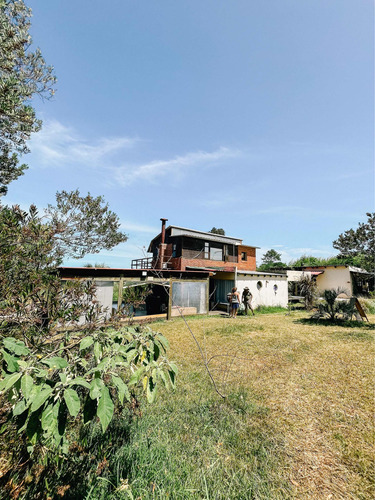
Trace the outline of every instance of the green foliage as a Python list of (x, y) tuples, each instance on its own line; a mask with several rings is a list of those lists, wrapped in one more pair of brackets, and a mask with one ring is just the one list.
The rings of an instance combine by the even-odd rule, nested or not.
[(264, 306), (260, 305), (255, 309), (255, 313), (260, 314), (265, 314), (282, 313), (280, 312), (285, 313), (286, 311), (286, 309), (282, 307), (278, 306)]
[(38, 333), (47, 332), (54, 326), (78, 320), (81, 315), (93, 315), (96, 305), (92, 300), (95, 295), (95, 288), (93, 284), (88, 282), (70, 281), (63, 284), (56, 271), (56, 267), (59, 262), (54, 251), (56, 234), (60, 234), (55, 227), (43, 221), (35, 207), (31, 206), (29, 212), (24, 212), (18, 206), (11, 208), (3, 206), (0, 210), (0, 323), (1, 330), (8, 335), (14, 331), (27, 337), (33, 336)]
[(276, 251), (277, 250), (271, 249), (270, 249), (263, 255), (262, 260), (263, 264), (269, 264), (273, 263), (278, 262), (281, 260), (281, 254)]
[(361, 261), (361, 266), (371, 272), (375, 271), (375, 262), (374, 258), (375, 252), (375, 212), (371, 213), (366, 213), (367, 219), (367, 223), (359, 223), (358, 228), (356, 229), (350, 229), (339, 235), (339, 237), (333, 243), (333, 247), (340, 251), (340, 256), (347, 258), (355, 258)]
[(375, 314), (375, 299), (373, 298), (367, 298), (361, 297), (359, 300), (366, 314)]
[(26, 143), (32, 133), (38, 131), (41, 127), (41, 121), (36, 118), (35, 111), (30, 102), (35, 95), (45, 98), (51, 98), (56, 80), (51, 66), (47, 66), (39, 48), (31, 51), (32, 40), (29, 32), (30, 28), (31, 9), (27, 8), (22, 0), (0, 0), (0, 107), (1, 122), (0, 145), (0, 196), (6, 194), (8, 184), (19, 177), (28, 166), (24, 165), (18, 165), (18, 155), (29, 152)]
[(303, 255), (298, 259), (290, 261), (289, 264), (290, 267), (301, 267), (324, 266), (338, 266), (349, 265), (357, 267), (363, 267), (364, 263), (363, 257), (361, 255), (357, 255), (345, 256), (341, 255), (327, 258), (322, 258), (311, 256)]
[(314, 256), (302, 255), (301, 257), (295, 260), (292, 260), (289, 264), (290, 266), (295, 267), (314, 266), (323, 265), (325, 265), (320, 263), (325, 259), (320, 259)]
[[(126, 235), (116, 230), (119, 224), (117, 216), (108, 210), (101, 197), (93, 199), (90, 195), (82, 199), (77, 191), (72, 194), (73, 199), (67, 193), (60, 195), (58, 205), (55, 209), (49, 208), (50, 219), (40, 214), (33, 204), (27, 213), (18, 207), (0, 207), (0, 324), (4, 328), (16, 327), (30, 335), (30, 329), (48, 330), (60, 323), (78, 320), (83, 314), (88, 321), (98, 316), (98, 305), (95, 299), (95, 288), (92, 282), (67, 281), (63, 286), (56, 270), (65, 255), (79, 256), (88, 251), (97, 252), (103, 247), (108, 248), (126, 239)], [(68, 207), (63, 201), (67, 196), (69, 200)], [(62, 212), (60, 217), (58, 212), (59, 206)], [(69, 240), (74, 247), (69, 248)]]
[(149, 402), (153, 402), (160, 384), (168, 388), (174, 388), (177, 371), (176, 365), (166, 359), (167, 339), (147, 328), (137, 328), (124, 328), (119, 331), (108, 329), (97, 330), (87, 337), (84, 332), (78, 338), (66, 336), (61, 338), (56, 349), (57, 342), (46, 341), (34, 346), (26, 346), (24, 342), (12, 337), (4, 338), (1, 344), (0, 357), (3, 366), (0, 382), (0, 392), (5, 393), (11, 406), (12, 420), (17, 424), (18, 432), (24, 436), (31, 452), (36, 443), (65, 452), (68, 450), (67, 431), (78, 419), (83, 424), (98, 418), (104, 433), (113, 417), (116, 408), (120, 408), (134, 398), (139, 390), (145, 393)]
[(144, 285), (138, 285), (136, 286), (132, 285), (124, 287), (122, 291), (122, 308), (118, 313), (127, 317), (131, 323), (134, 316), (136, 308), (145, 303), (147, 296), (152, 293), (150, 285), (146, 284)]
[(299, 281), (298, 286), (299, 284), (299, 292), (302, 297), (304, 297), (305, 302), (305, 306), (308, 310), (312, 309), (317, 298), (318, 294), (316, 280), (310, 276), (302, 276)]
[(262, 264), (258, 267), (257, 268), (258, 271), (265, 272), (276, 272), (276, 270), (282, 269), (286, 269), (288, 266), (284, 263), (280, 261), (276, 261), (278, 262), (274, 262), (266, 264)]
[(222, 228), (218, 228), (214, 227), (208, 232), (219, 235), (223, 235), (224, 237), (225, 233), (225, 230)]
[(50, 227), (55, 228), (54, 243), (55, 243), (54, 250), (58, 258), (69, 256), (75, 258), (80, 258), (89, 253), (96, 253), (103, 249), (110, 249), (118, 244), (127, 240), (127, 236), (119, 230), (120, 226), (118, 216), (109, 209), (102, 196), (94, 197), (89, 194), (83, 198), (80, 194), (78, 190), (70, 192), (63, 191), (56, 194), (56, 206), (49, 205), (46, 211)]
[(263, 272), (272, 271), (272, 269), (281, 268), (285, 268), (287, 267), (285, 263), (281, 262), (281, 254), (276, 251), (277, 250), (271, 249), (270, 249), (263, 255), (262, 259), (262, 263), (258, 268), (258, 270)]
[(350, 320), (353, 315), (355, 311), (354, 308), (355, 308), (354, 303), (347, 300), (340, 300), (339, 297), (341, 295), (347, 295), (347, 291), (342, 288), (332, 289), (324, 290), (322, 296), (323, 300), (324, 301), (318, 304), (318, 313), (312, 317), (328, 318), (332, 321), (339, 319)]
[(111, 267), (105, 264), (106, 263), (101, 263), (95, 262), (95, 264), (90, 263), (86, 263), (83, 267), (92, 268), (109, 268)]

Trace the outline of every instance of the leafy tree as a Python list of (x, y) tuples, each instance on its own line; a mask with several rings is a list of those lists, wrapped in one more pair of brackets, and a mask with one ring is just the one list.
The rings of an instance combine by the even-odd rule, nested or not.
[(214, 227), (208, 232), (215, 234), (222, 235), (224, 236), (225, 234), (225, 232), (223, 228), (218, 228)]
[[(57, 268), (65, 255), (81, 256), (85, 251), (96, 252), (103, 246), (108, 248), (127, 238), (118, 229), (118, 219), (103, 202), (102, 198), (80, 197), (78, 192), (58, 196), (58, 207), (50, 207), (42, 216), (33, 205), (27, 213), (18, 207), (2, 207), (0, 211), (0, 360), (0, 396), (6, 395), (8, 416), (5, 431), (14, 423), (27, 444), (29, 453), (33, 452), (36, 444), (59, 450), (60, 454), (68, 451), (67, 431), (73, 428), (78, 418), (84, 423), (99, 418), (104, 433), (116, 409), (120, 410), (129, 400), (137, 397), (136, 386), (145, 393), (149, 402), (153, 401), (159, 384), (173, 387), (177, 369), (165, 356), (167, 341), (160, 335), (148, 329), (134, 329), (111, 330), (99, 321), (103, 312), (96, 299), (94, 283), (87, 281), (69, 281), (62, 285)], [(78, 322), (83, 315), (85, 319), (84, 327), (78, 327)], [(73, 240), (73, 249), (68, 248), (68, 236)]]
[(111, 267), (104, 263), (101, 263), (95, 262), (95, 264), (90, 263), (86, 263), (83, 267), (92, 268), (109, 268)]
[(56, 229), (55, 240), (55, 249), (57, 257), (61, 258), (67, 256), (75, 258), (80, 258), (89, 253), (97, 253), (103, 249), (110, 249), (118, 244), (127, 240), (127, 236), (123, 233), (119, 231), (120, 223), (117, 215), (111, 211), (101, 195), (95, 198), (89, 194), (83, 198), (78, 190), (70, 192), (63, 191), (57, 193), (56, 198), (57, 202), (56, 206), (49, 205), (45, 212), (50, 221), (50, 225)]
[(281, 254), (276, 251), (277, 250), (271, 249), (264, 254), (262, 258), (262, 262), (261, 266), (259, 266), (258, 270), (263, 271), (268, 271), (277, 268), (283, 268), (287, 267), (285, 263), (281, 262)]
[(290, 266), (295, 267), (314, 266), (325, 265), (327, 264), (321, 264), (321, 259), (318, 258), (313, 256), (302, 255), (302, 256), (294, 261), (290, 261)]
[(32, 98), (36, 95), (46, 99), (53, 95), (53, 87), (56, 81), (52, 67), (47, 65), (39, 49), (31, 50), (32, 39), (29, 32), (30, 26), (31, 11), (22, 0), (0, 0), (0, 133), (0, 196), (6, 194), (8, 184), (22, 175), (27, 166), (23, 164), (18, 166), (19, 156), (28, 152), (27, 141), (33, 132), (38, 131), (41, 127), (41, 122), (36, 116), (34, 108), (30, 104)]
[(357, 258), (364, 268), (371, 272), (375, 271), (375, 264), (374, 260), (375, 252), (375, 212), (371, 213), (366, 213), (367, 219), (367, 223), (359, 223), (357, 229), (350, 229), (339, 235), (339, 236), (333, 243), (334, 248), (340, 251), (340, 256), (345, 257)]
[(273, 264), (277, 262), (281, 261), (281, 254), (276, 251), (277, 250), (271, 249), (270, 249), (263, 255), (262, 259), (262, 263), (267, 265), (268, 264)]
[(72, 294), (76, 297), (75, 305), (81, 292), (86, 297), (88, 292), (73, 284), (62, 287), (57, 268), (66, 256), (81, 257), (86, 253), (97, 253), (103, 248), (110, 248), (127, 239), (126, 235), (120, 231), (118, 217), (109, 210), (102, 197), (93, 198), (89, 195), (82, 198), (77, 191), (71, 193), (57, 193), (57, 207), (49, 207), (41, 216), (35, 206), (31, 206), (28, 212), (21, 210), (18, 206), (0, 208), (0, 316), (12, 319), (21, 331), (31, 333), (29, 329), (48, 331), (58, 322), (63, 320), (70, 321), (83, 313), (82, 307), (88, 307), (88, 302), (83, 302), (73, 309)]

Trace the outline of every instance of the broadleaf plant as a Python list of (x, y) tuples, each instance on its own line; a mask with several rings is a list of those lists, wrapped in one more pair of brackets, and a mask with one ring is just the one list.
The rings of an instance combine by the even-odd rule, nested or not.
[(173, 389), (178, 367), (167, 359), (166, 350), (168, 343), (166, 338), (146, 327), (124, 327), (119, 330), (101, 328), (87, 336), (83, 332), (59, 339), (59, 348), (55, 349), (57, 342), (50, 341), (36, 347), (27, 347), (23, 341), (10, 337), (3, 338), (0, 345), (0, 360), (2, 367), (0, 382), (0, 393), (6, 394), (11, 405), (11, 419), (19, 428), (18, 432), (25, 437), (30, 452), (37, 443), (52, 449), (67, 450), (69, 427), (79, 423), (84, 425), (91, 421), (99, 419), (103, 433), (107, 429), (116, 410), (131, 402), (131, 398), (138, 397), (143, 392), (150, 403), (154, 402), (159, 385)]

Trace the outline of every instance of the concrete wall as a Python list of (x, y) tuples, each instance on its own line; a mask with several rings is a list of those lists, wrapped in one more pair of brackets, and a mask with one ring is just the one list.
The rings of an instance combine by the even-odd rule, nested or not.
[(272, 276), (266, 277), (244, 275), (238, 273), (237, 278), (237, 288), (241, 297), (244, 288), (247, 286), (250, 290), (253, 296), (252, 304), (254, 308), (262, 305), (265, 306), (275, 306), (288, 307), (288, 283), (286, 277), (276, 277)]
[(350, 296), (352, 295), (352, 279), (350, 271), (348, 267), (341, 266), (339, 267), (330, 267), (324, 268), (324, 274), (318, 275), (316, 280), (318, 289), (321, 292), (326, 289), (339, 288), (345, 288)]
[(311, 277), (311, 271), (307, 271), (291, 270), (287, 270), (286, 273), (288, 280), (288, 281), (292, 281), (297, 282), (302, 278), (307, 276), (310, 277)]
[(107, 319), (111, 314), (112, 310), (113, 294), (113, 289), (114, 285), (113, 281), (95, 281), (96, 289), (96, 297), (102, 307), (104, 311), (103, 316)]

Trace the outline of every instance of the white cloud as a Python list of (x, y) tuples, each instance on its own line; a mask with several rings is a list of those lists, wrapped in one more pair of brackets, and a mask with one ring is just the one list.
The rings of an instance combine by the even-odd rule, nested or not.
[(238, 156), (239, 151), (224, 147), (222, 147), (217, 150), (212, 152), (201, 151), (188, 153), (182, 156), (177, 156), (168, 160), (156, 160), (140, 165), (125, 165), (116, 169), (114, 174), (117, 181), (123, 185), (127, 185), (137, 180), (155, 181), (161, 177), (168, 175), (178, 176), (186, 168), (211, 166), (216, 163), (226, 159)]
[(56, 166), (68, 163), (71, 164), (83, 164), (93, 166), (97, 165), (104, 160), (106, 156), (114, 154), (124, 149), (133, 147), (140, 139), (127, 137), (103, 137), (95, 141), (91, 141), (81, 138), (79, 134), (72, 128), (64, 125), (56, 120), (46, 120), (41, 131), (33, 136), (30, 143), (30, 148), (33, 158), (36, 158), (38, 165), (45, 166)]
[(121, 221), (121, 229), (131, 232), (144, 233), (156, 235), (160, 232), (160, 228), (155, 227), (136, 223), (128, 221)]

